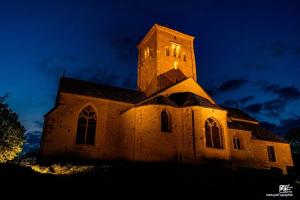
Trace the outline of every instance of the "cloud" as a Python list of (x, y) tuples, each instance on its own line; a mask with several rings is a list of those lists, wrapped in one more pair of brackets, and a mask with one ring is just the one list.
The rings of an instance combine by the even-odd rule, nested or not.
[(25, 137), (25, 141), (23, 149), (23, 153), (27, 153), (31, 151), (33, 151), (39, 149), (40, 145), (40, 142), (42, 133), (39, 131), (28, 131), (27, 133), (26, 131)]
[(238, 101), (232, 100), (228, 100), (224, 101), (221, 105), (235, 108), (239, 108), (239, 104)]
[(272, 100), (261, 103), (257, 103), (251, 104), (243, 108), (247, 111), (254, 114), (265, 114), (266, 116), (273, 117), (277, 117), (283, 112), (284, 112), (286, 107), (289, 102), (289, 100), (284, 98), (279, 97)]
[(270, 101), (268, 101), (261, 103), (257, 103), (251, 104), (243, 108), (246, 110), (246, 111), (254, 114), (264, 114), (271, 117), (275, 117), (279, 115), (285, 110), (286, 102), (280, 99), (281, 98), (277, 98)]
[(261, 103), (257, 103), (249, 105), (244, 108), (245, 110), (251, 113), (257, 114), (261, 112), (263, 108), (263, 104)]
[(294, 116), (292, 117), (280, 120), (280, 123), (278, 125), (273, 123), (267, 122), (261, 122), (260, 125), (273, 132), (279, 134), (286, 134), (289, 130), (293, 128), (300, 127), (300, 117), (298, 116)]
[(240, 99), (239, 102), (242, 104), (244, 104), (255, 98), (256, 97), (249, 95), (251, 96), (247, 96)]
[(290, 86), (282, 87), (278, 85), (274, 84), (270, 84), (263, 87), (264, 91), (273, 93), (277, 95), (281, 98), (288, 100), (300, 99), (300, 91), (294, 86)]
[(222, 92), (231, 91), (239, 88), (248, 82), (247, 80), (241, 79), (234, 79), (227, 81), (220, 85), (221, 86), (217, 89)]
[[(263, 102), (255, 103), (244, 107), (245, 110), (252, 113), (257, 114), (264, 114), (271, 117), (275, 117), (279, 115), (283, 112), (284, 112), (287, 105), (289, 103), (292, 101), (300, 99), (300, 93), (299, 89), (294, 86), (282, 86), (275, 84), (270, 84), (264, 81), (256, 81), (258, 82), (253, 82), (254, 85), (258, 86), (265, 92), (273, 94), (277, 96), (276, 98)], [(249, 99), (253, 99), (253, 96), (249, 96), (248, 98), (242, 99), (247, 102)]]

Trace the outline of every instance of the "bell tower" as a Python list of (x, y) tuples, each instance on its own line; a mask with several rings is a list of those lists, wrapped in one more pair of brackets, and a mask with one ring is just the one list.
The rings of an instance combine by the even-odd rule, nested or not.
[(196, 67), (193, 40), (194, 42), (194, 37), (171, 29), (166, 27), (155, 24), (137, 46), (138, 50), (138, 90), (144, 92), (148, 96), (170, 86), (187, 78), (192, 78), (196, 81), (197, 74), (196, 73)]

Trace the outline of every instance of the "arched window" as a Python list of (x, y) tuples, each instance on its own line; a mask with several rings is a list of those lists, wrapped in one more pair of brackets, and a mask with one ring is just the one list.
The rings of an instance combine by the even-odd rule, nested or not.
[(80, 113), (78, 118), (77, 131), (76, 140), (76, 144), (81, 144), (94, 145), (95, 141), (96, 127), (97, 118), (96, 114), (94, 110), (91, 106), (87, 106), (87, 107), (83, 109)]
[(171, 132), (171, 120), (169, 114), (168, 115), (167, 111), (163, 110), (161, 113), (161, 131), (164, 132)]
[(223, 147), (223, 141), (221, 128), (218, 122), (215, 120), (211, 118), (210, 118), (205, 121), (205, 130), (206, 142), (206, 146), (209, 147), (213, 148), (222, 149)]

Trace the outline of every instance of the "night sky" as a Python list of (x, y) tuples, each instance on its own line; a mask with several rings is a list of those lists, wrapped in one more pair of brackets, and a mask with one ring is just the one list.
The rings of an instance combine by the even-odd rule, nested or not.
[(300, 126), (300, 1), (250, 0), (249, 1), (181, 0), (164, 1), (160, 0), (134, 1), (68, 0), (70, 1), (46, 0), (27, 1), (1, 0), (0, 5), (0, 96), (9, 93), (8, 104), (19, 116), (22, 123), (27, 130), (27, 149), (37, 146), (43, 124), (43, 115), (54, 106), (59, 79), (65, 70), (66, 76), (111, 85), (136, 89), (137, 57), (137, 44), (155, 23), (161, 24), (188, 34), (195, 36), (195, 46), (198, 81), (218, 103), (239, 108), (247, 112), (275, 132), (283, 134), (291, 127)]

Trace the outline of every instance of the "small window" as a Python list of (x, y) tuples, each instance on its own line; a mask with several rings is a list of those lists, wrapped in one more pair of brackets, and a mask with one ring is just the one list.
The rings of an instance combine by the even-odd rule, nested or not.
[(183, 54), (183, 61), (187, 62), (186, 61), (186, 54)]
[(276, 159), (275, 150), (273, 146), (267, 146), (268, 155), (269, 161), (274, 162), (276, 162)]
[(150, 56), (150, 50), (148, 46), (146, 49), (145, 47), (144, 54), (144, 58), (145, 60), (149, 58)]
[(233, 139), (234, 149), (242, 150), (241, 149), (240, 139), (238, 137), (234, 137)]
[(171, 120), (170, 115), (166, 112), (168, 111), (163, 110), (161, 113), (161, 131), (164, 132), (171, 132)]
[(170, 52), (169, 51), (169, 47), (166, 47), (165, 51), (166, 49), (166, 56), (169, 56)]

